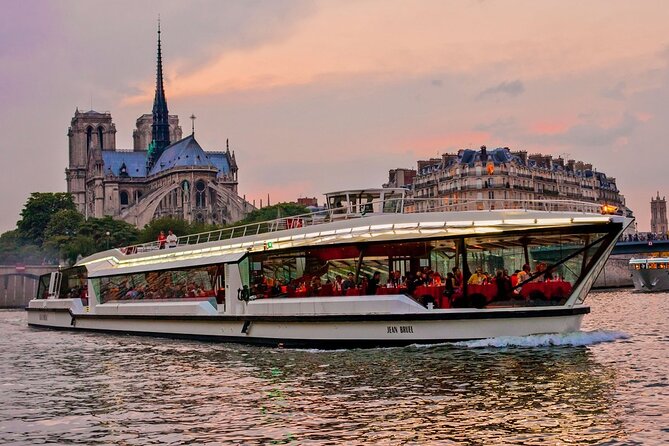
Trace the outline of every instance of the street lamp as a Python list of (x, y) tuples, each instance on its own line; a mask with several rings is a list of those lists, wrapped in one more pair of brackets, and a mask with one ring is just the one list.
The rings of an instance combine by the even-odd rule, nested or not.
[(110, 231), (106, 231), (107, 243), (107, 249), (109, 249), (110, 239)]

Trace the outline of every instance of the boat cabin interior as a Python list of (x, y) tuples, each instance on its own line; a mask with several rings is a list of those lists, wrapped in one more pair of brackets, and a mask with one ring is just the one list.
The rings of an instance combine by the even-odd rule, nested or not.
[(250, 253), (249, 260), (250, 295), (258, 299), (284, 297), (289, 298), (310, 297), (406, 294), (424, 305), (436, 308), (512, 306), (561, 305), (569, 298), (574, 287), (592, 267), (603, 252), (611, 235), (606, 232), (591, 232), (595, 228), (563, 228), (542, 232), (521, 231), (504, 235), (488, 234), (417, 241), (413, 240), (315, 247), (288, 251)]

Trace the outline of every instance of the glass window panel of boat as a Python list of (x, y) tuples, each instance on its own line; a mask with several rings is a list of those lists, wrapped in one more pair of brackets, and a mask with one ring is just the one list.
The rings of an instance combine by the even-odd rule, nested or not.
[(337, 195), (329, 197), (328, 204), (329, 208), (336, 214), (343, 214), (347, 213), (344, 208), (346, 201), (346, 195)]
[(249, 257), (245, 257), (240, 261), (238, 265), (242, 286), (250, 286), (249, 263)]
[[(531, 233), (520, 236), (480, 236), (466, 239), (468, 267), (472, 274), (476, 273), (476, 277), (470, 280), (472, 285), (481, 285), (496, 286), (498, 280), (508, 277), (511, 286), (502, 291), (481, 289), (471, 287), (470, 292), (480, 292), (487, 295), (488, 301), (514, 301), (515, 306), (519, 303), (529, 305), (562, 304), (569, 296), (573, 287), (587, 270), (602, 243), (605, 233), (574, 233), (570, 234), (548, 233)], [(525, 264), (529, 267), (528, 276), (522, 274)]]
[(39, 277), (37, 294), (36, 297), (38, 299), (46, 299), (48, 295), (49, 286), (51, 275), (51, 273), (45, 274)]
[[(346, 262), (350, 260), (354, 261), (358, 258), (357, 249), (354, 254), (343, 254), (336, 248), (328, 248), (305, 251), (293, 252), (263, 253), (250, 256), (249, 265), (252, 294), (278, 294), (286, 292), (290, 295), (294, 291), (300, 289), (306, 290), (314, 277), (319, 277), (324, 284), (330, 275), (335, 274), (335, 270), (339, 269), (350, 271), (352, 262)], [(334, 259), (339, 259), (350, 255), (351, 259), (346, 258), (344, 264), (338, 264)]]
[(376, 198), (371, 194), (365, 194), (360, 196), (360, 213), (367, 214), (377, 212), (380, 208), (379, 198), (377, 196)]
[(386, 192), (384, 196), (383, 209), (383, 213), (396, 213), (400, 211), (401, 201), (400, 194)]
[(87, 290), (87, 271), (85, 267), (75, 267), (63, 270), (62, 273), (60, 292), (59, 298), (74, 298), (85, 297)]
[(99, 301), (102, 303), (119, 300), (124, 297), (127, 291), (127, 286), (128, 276), (107, 276), (109, 277), (94, 278), (93, 281), (94, 288), (99, 296)]
[(94, 288), (99, 295), (102, 303), (111, 301), (124, 300), (176, 299), (190, 297), (207, 297), (214, 296), (212, 267), (198, 267), (179, 270), (153, 271), (141, 273), (104, 277), (93, 279)]
[(389, 279), (389, 258), (386, 256), (369, 256), (363, 258), (360, 270), (360, 280), (366, 279), (367, 280), (371, 279), (376, 272), (380, 273), (380, 280), (379, 284), (386, 284)]
[(321, 284), (334, 283), (339, 275), (344, 280), (349, 273), (359, 272), (358, 282), (371, 278), (376, 272), (380, 272), (380, 285), (388, 284), (391, 271), (399, 271), (401, 277), (414, 276), (418, 270), (427, 269), (438, 273), (442, 277), (456, 265), (457, 260), (454, 240), (425, 241), (365, 245), (362, 249), (362, 258), (359, 246), (332, 246), (309, 249), (305, 251), (277, 253), (260, 253), (250, 256), (249, 269), (252, 279), (252, 291), (265, 292), (275, 285), (286, 287), (286, 292), (290, 295), (292, 290), (300, 290), (309, 293), (309, 287), (314, 277), (320, 278)]
[(432, 242), (433, 249), (430, 252), (430, 264), (429, 266), (431, 270), (437, 273), (444, 279), (448, 273), (452, 271), (454, 267), (459, 266), (455, 240), (441, 240)]

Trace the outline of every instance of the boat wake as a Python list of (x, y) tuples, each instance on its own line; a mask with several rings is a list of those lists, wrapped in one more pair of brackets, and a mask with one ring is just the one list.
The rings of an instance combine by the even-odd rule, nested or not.
[(538, 347), (561, 346), (584, 346), (630, 338), (627, 334), (622, 332), (614, 331), (595, 330), (590, 332), (579, 331), (577, 332), (557, 334), (548, 334), (521, 336), (504, 336), (477, 340), (457, 342), (454, 346), (469, 348), (495, 348), (518, 347)]

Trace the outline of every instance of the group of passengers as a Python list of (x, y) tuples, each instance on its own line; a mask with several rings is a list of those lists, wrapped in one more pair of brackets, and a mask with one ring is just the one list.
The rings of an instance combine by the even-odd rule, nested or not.
[(178, 243), (178, 237), (173, 233), (172, 229), (169, 229), (167, 237), (164, 232), (165, 231), (160, 231), (157, 241), (159, 249), (172, 248), (176, 248)]
[(164, 299), (173, 299), (203, 297), (212, 296), (213, 292), (205, 287), (194, 282), (185, 283), (168, 286), (163, 285), (159, 286), (150, 286), (146, 284), (136, 286), (130, 285), (127, 282), (117, 286), (112, 285), (106, 290), (102, 291), (105, 301), (118, 300)]
[(545, 262), (539, 262), (533, 272), (529, 264), (524, 264), (521, 270), (515, 270), (512, 275), (505, 269), (498, 269), (494, 276), (486, 272), (480, 267), (476, 268), (472, 274), (466, 278), (459, 267), (454, 267), (445, 276), (426, 267), (402, 276), (401, 271), (389, 271), (387, 283), (381, 283), (381, 272), (377, 271), (370, 275), (362, 274), (356, 279), (354, 272), (349, 272), (344, 276), (337, 274), (333, 280), (316, 275), (309, 275), (286, 282), (265, 277), (261, 275), (257, 276), (251, 287), (252, 295), (269, 297), (292, 296), (308, 297), (321, 296), (378, 295), (379, 288), (401, 288), (399, 292), (412, 296), (420, 296), (429, 292), (427, 288), (443, 287), (443, 295), (453, 302), (462, 297), (464, 284), (470, 287), (482, 285), (495, 286), (494, 301), (506, 301), (518, 298), (524, 283), (549, 281), (553, 280), (553, 274)]
[(651, 241), (656, 241), (669, 240), (669, 232), (664, 233), (660, 232), (659, 233), (647, 232), (646, 233), (642, 232), (637, 232), (633, 234), (623, 234), (621, 237), (621, 241), (626, 242)]

